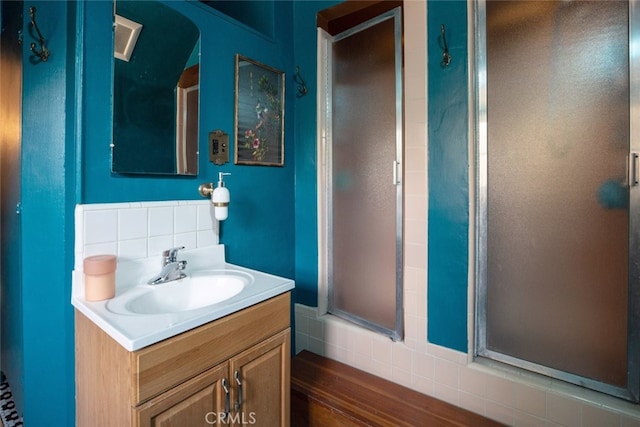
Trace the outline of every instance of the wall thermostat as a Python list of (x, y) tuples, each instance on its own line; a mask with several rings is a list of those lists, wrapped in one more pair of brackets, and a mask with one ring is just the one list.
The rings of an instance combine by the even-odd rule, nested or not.
[(220, 165), (229, 162), (229, 138), (228, 134), (220, 130), (216, 130), (209, 133), (209, 161), (215, 164)]

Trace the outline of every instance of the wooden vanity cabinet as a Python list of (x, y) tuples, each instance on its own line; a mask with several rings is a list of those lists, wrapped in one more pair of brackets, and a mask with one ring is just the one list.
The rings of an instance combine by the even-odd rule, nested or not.
[(141, 427), (162, 426), (204, 426), (210, 417), (212, 423), (218, 414), (225, 410), (225, 392), (223, 386), (223, 381), (226, 387), (228, 371), (224, 366), (218, 366), (186, 382), (135, 408), (134, 412), (135, 419), (133, 424)]
[(134, 352), (127, 351), (81, 313), (76, 310), (76, 419), (78, 427), (110, 426), (167, 427), (226, 425), (289, 426), (290, 338), (290, 294), (286, 293), (223, 318)]

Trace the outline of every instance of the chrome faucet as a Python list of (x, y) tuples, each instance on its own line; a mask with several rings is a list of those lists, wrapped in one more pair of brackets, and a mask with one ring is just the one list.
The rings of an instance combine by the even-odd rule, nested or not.
[(155, 285), (181, 279), (187, 276), (183, 271), (186, 266), (187, 262), (186, 260), (178, 261), (177, 258), (178, 251), (184, 249), (184, 246), (165, 250), (163, 253), (164, 260), (162, 269), (160, 273), (149, 280), (147, 284)]

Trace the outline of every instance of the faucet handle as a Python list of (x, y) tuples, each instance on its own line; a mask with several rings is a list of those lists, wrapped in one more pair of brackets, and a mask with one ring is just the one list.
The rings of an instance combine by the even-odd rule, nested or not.
[(186, 249), (184, 248), (186, 247), (183, 246), (179, 247), (175, 247), (164, 251), (163, 253), (164, 261), (165, 265), (177, 261), (177, 254), (179, 250)]

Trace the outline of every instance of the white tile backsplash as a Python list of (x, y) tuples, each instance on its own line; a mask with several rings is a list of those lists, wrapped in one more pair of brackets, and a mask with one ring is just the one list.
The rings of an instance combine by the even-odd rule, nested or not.
[(102, 254), (116, 254), (120, 260), (138, 259), (161, 255), (164, 250), (177, 246), (183, 246), (187, 249), (200, 248), (219, 244), (218, 223), (213, 216), (213, 208), (209, 200), (198, 200), (194, 201), (173, 201), (91, 204), (77, 205), (75, 213), (75, 269), (82, 272), (82, 261), (87, 256)]

